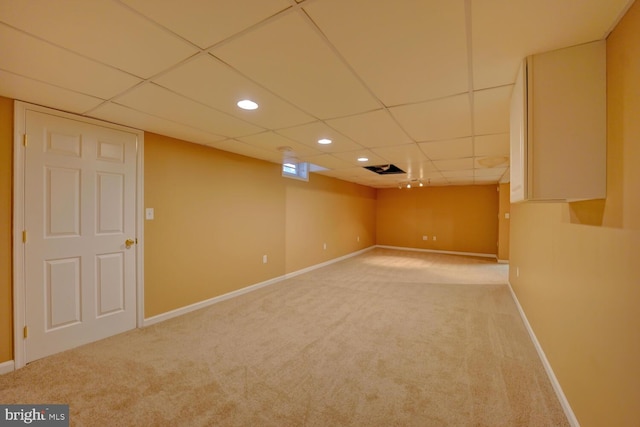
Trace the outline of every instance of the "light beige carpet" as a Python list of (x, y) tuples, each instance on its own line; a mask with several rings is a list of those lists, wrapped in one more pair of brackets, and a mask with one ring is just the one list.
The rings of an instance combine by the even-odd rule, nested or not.
[(506, 266), (491, 261), (467, 257), (378, 249), (145, 329), (136, 330), (40, 360), (18, 371), (0, 377), (0, 403), (69, 403), (71, 425), (96, 426), (483, 426), (564, 426), (568, 424), (508, 291)]

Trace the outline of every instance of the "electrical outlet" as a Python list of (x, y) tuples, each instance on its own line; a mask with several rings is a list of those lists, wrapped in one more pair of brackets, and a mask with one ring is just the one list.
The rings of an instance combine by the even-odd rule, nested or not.
[(519, 277), (519, 267), (516, 267), (516, 277)]
[(145, 219), (148, 220), (153, 220), (154, 218), (154, 208), (146, 208), (145, 211)]
[(357, 242), (360, 242), (360, 236), (357, 236)]
[(262, 260), (264, 265), (265, 264), (268, 262), (268, 258), (266, 254), (264, 255), (263, 256)]
[(437, 240), (436, 236), (433, 236), (432, 240), (435, 241)]
[(323, 245), (323, 249), (326, 250), (327, 249), (327, 245), (325, 242)]
[(428, 240), (428, 236), (427, 235), (423, 235), (422, 238), (423, 241), (427, 241)]

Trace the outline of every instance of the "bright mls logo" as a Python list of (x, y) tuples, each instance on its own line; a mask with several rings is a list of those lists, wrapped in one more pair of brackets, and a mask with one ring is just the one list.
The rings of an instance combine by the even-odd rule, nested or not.
[(69, 405), (0, 405), (0, 426), (21, 426), (30, 425), (42, 427), (69, 427)]

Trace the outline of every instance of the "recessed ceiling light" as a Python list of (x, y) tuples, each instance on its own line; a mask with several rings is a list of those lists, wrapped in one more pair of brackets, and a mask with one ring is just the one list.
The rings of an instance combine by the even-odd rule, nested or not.
[(332, 140), (331, 139), (323, 138), (318, 140), (318, 143), (324, 145), (331, 144), (332, 142)]
[(367, 157), (359, 157), (357, 160), (360, 162), (365, 162), (369, 160)]
[(258, 104), (256, 102), (246, 99), (244, 100), (238, 101), (237, 105), (242, 109), (247, 110), (254, 110), (258, 108)]

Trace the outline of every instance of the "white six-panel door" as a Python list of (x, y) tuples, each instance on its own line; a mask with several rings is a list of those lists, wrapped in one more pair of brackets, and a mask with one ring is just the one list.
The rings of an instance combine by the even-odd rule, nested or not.
[(24, 340), (24, 361), (28, 362), (134, 328), (136, 324), (136, 147), (137, 133), (84, 122), (44, 112), (27, 110), (24, 117), (27, 142), (24, 153), (24, 226), (26, 233), (24, 248), (24, 316), (29, 335)]

